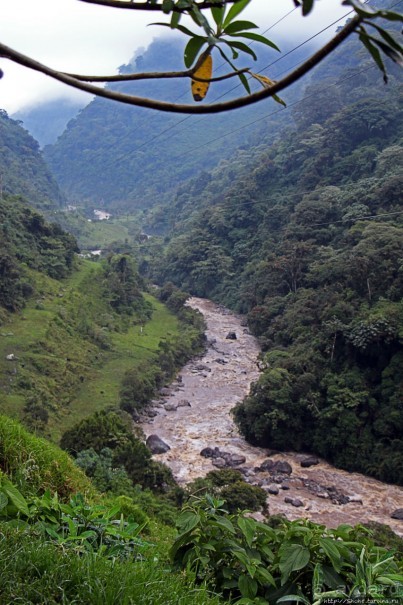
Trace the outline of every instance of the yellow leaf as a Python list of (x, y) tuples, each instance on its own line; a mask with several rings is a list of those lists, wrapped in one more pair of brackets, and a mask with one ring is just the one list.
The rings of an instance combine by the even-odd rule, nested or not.
[[(205, 81), (198, 81), (192, 78), (191, 86), (192, 94), (195, 101), (202, 101), (205, 97), (208, 91), (211, 82)], [(211, 54), (208, 54), (194, 73), (193, 76), (200, 78), (204, 80), (209, 80), (212, 76), (212, 68), (213, 64)]]
[(256, 79), (262, 84), (264, 88), (267, 88), (273, 85), (275, 82), (269, 78), (265, 76), (259, 75), (261, 74), (256, 74), (251, 72), (252, 77)]
[[(250, 72), (251, 76), (260, 82), (264, 88), (269, 88), (276, 83), (274, 81), (267, 77), (259, 74), (257, 74)], [(278, 95), (275, 94), (271, 96), (276, 102), (286, 107), (286, 104), (283, 99), (278, 96)]]

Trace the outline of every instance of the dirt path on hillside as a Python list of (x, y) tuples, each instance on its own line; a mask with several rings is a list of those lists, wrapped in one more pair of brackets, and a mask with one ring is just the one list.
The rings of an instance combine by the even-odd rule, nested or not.
[[(256, 339), (250, 335), (239, 316), (205, 299), (191, 298), (188, 304), (203, 313), (207, 326), (208, 348), (202, 357), (189, 363), (182, 369), (179, 379), (163, 392), (163, 398), (153, 403), (149, 418), (141, 424), (146, 436), (154, 433), (170, 446), (169, 452), (155, 456), (170, 467), (179, 483), (186, 483), (216, 468), (217, 460), (200, 456), (201, 450), (207, 447), (244, 457), (246, 461), (240, 465), (248, 482), (261, 485), (268, 491), (278, 489), (278, 494), (268, 494), (269, 510), (271, 514), (283, 513), (290, 519), (305, 517), (328, 526), (334, 526), (343, 523), (355, 524), (361, 522), (375, 521), (388, 524), (398, 533), (403, 535), (403, 522), (389, 518), (393, 511), (403, 507), (403, 489), (377, 481), (359, 474), (339, 470), (322, 461), (309, 468), (302, 468), (300, 463), (304, 455), (288, 452), (269, 456), (274, 461), (287, 461), (293, 469), (290, 475), (278, 474), (274, 477), (267, 472), (255, 470), (268, 458), (268, 450), (252, 447), (239, 435), (231, 415), (231, 408), (248, 393), (251, 383), (258, 378), (257, 358), (260, 350)], [(229, 332), (235, 332), (236, 339), (227, 339)], [(285, 502), (285, 498), (294, 502)]]

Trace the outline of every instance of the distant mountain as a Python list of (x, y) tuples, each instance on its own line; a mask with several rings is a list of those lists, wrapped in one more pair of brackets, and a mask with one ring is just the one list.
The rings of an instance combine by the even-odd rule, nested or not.
[(22, 122), (24, 126), (39, 143), (42, 148), (45, 145), (55, 143), (58, 137), (65, 129), (68, 122), (77, 115), (79, 111), (87, 102), (82, 102), (78, 103), (70, 100), (62, 98), (42, 103), (33, 107), (23, 109), (10, 116), (14, 119)]
[(9, 118), (5, 111), (0, 110), (0, 185), (1, 197), (5, 194), (19, 195), (25, 198), (30, 204), (43, 211), (51, 211), (63, 205), (65, 200), (54, 178), (50, 172), (40, 152), (38, 142), (23, 128), (19, 122)]
[[(146, 208), (169, 198), (180, 184), (203, 169), (211, 168), (224, 158), (229, 158), (238, 146), (246, 147), (259, 135), (268, 145), (276, 138), (283, 124), (290, 120), (290, 116), (283, 112), (283, 107), (271, 100), (246, 108), (224, 114), (201, 116), (176, 115), (123, 105), (113, 101), (95, 98), (67, 127), (56, 143), (44, 149), (45, 157), (64, 191), (75, 202), (103, 204), (108, 208), (125, 210), (135, 207)], [(140, 55), (135, 57), (130, 64), (121, 67), (119, 71), (160, 71), (176, 69), (183, 64), (183, 42), (178, 40), (157, 39)], [(173, 101), (190, 102), (190, 85), (189, 81), (154, 81), (121, 83), (113, 88), (123, 91)], [(212, 84), (208, 97), (210, 102), (222, 96), (226, 99), (242, 94), (238, 79)], [(271, 49), (259, 51), (259, 62), (253, 69), (259, 70), (282, 56)], [(270, 76), (274, 77), (299, 59), (293, 54), (271, 69)], [(299, 90), (298, 86), (284, 95), (286, 102), (292, 102)], [(253, 60), (248, 57), (243, 63), (252, 67)], [(228, 68), (221, 67), (216, 74), (224, 74)], [(218, 69), (223, 62), (216, 59)]]

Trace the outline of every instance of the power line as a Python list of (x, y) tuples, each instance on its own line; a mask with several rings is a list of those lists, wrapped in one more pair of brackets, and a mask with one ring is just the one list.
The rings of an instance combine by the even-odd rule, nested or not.
[[(181, 124), (189, 120), (195, 116), (188, 115), (174, 123), (169, 126), (155, 135), (150, 139), (144, 142), (131, 151), (129, 155), (135, 152), (152, 143), (161, 136), (166, 133), (175, 128)], [(263, 35), (267, 33), (280, 23), (282, 22), (299, 7), (295, 7), (284, 15), (268, 28), (263, 31), (261, 35)], [(113, 160), (109, 165), (117, 163), (122, 159), (126, 158), (128, 154), (124, 154)], [(188, 92), (188, 90), (174, 99), (173, 102), (174, 103), (185, 96)], [(226, 64), (224, 61), (214, 71), (218, 70)], [(248, 45), (249, 47), (255, 42), (251, 41)], [(199, 119), (196, 123), (200, 122)], [(224, 93), (223, 96), (228, 93)]]

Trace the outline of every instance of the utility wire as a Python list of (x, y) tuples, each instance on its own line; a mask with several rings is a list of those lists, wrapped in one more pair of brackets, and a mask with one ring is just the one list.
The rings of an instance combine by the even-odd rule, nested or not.
[[(183, 123), (189, 120), (195, 116), (188, 115), (172, 124), (152, 137), (152, 138), (139, 145), (135, 149), (131, 150), (129, 155), (149, 145), (161, 136), (165, 134), (178, 126)], [(263, 35), (267, 33), (280, 23), (282, 22), (290, 15), (299, 7), (295, 7), (284, 15), (268, 28), (263, 31), (261, 35)], [(126, 158), (128, 154), (124, 154), (119, 156), (112, 161), (109, 165), (113, 165), (117, 163), (122, 159)], [(188, 94), (188, 90), (183, 93), (175, 98), (172, 102), (174, 103)], [(227, 64), (223, 62), (213, 71), (216, 71)], [(249, 47), (255, 42), (251, 41), (248, 45)], [(132, 134), (128, 135), (128, 138), (130, 138)], [(200, 122), (199, 119), (196, 123)], [(228, 93), (224, 93), (224, 95)]]

